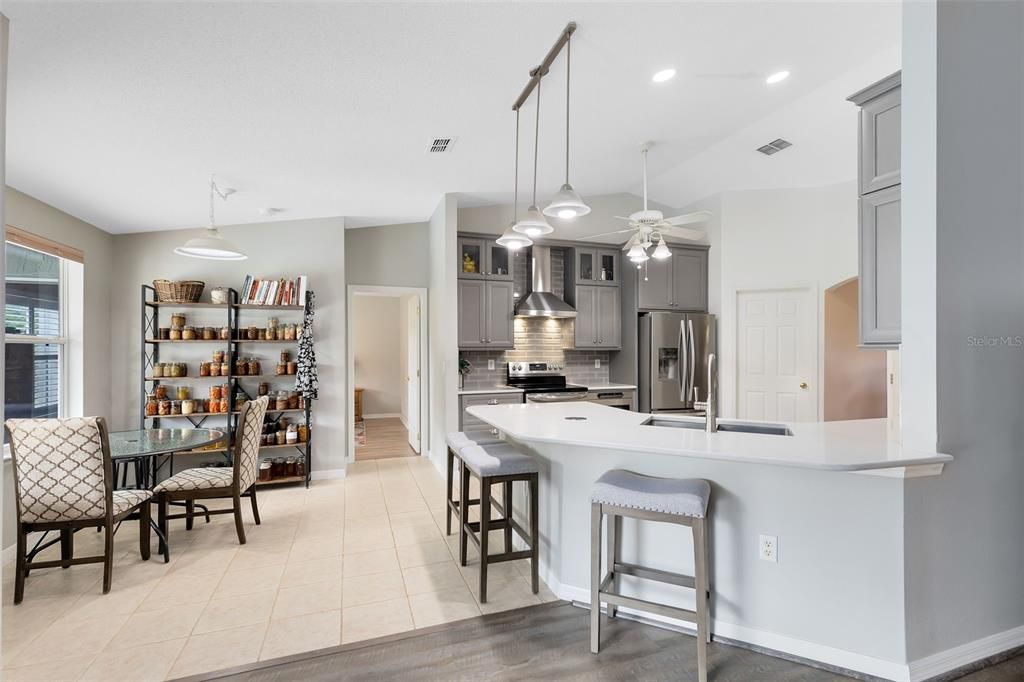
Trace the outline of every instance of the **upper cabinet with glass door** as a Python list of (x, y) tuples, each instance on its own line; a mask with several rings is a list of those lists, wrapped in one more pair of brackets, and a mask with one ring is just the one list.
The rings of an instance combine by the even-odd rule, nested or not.
[(483, 278), (497, 280), (513, 280), (513, 265), (514, 253), (507, 248), (498, 244), (495, 240), (478, 237), (467, 237), (459, 236), (458, 241), (458, 248), (457, 277), (464, 279), (474, 279)]
[(619, 274), (618, 269), (619, 253), (618, 249), (606, 249), (587, 247), (577, 247), (575, 251), (575, 279), (577, 284), (597, 284), (618, 285)]

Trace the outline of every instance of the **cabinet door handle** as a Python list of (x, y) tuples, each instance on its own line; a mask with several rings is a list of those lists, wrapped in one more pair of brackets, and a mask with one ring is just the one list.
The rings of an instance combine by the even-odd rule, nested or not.
[(489, 400), (488, 401), (488, 405), (495, 405), (499, 404), (499, 401), (496, 399), (491, 399)]

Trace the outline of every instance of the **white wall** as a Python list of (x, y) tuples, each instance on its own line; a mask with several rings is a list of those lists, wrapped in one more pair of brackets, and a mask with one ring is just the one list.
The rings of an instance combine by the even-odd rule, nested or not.
[[(707, 226), (711, 248), (709, 252), (709, 311), (719, 316), (718, 345), (720, 356), (720, 408), (722, 417), (736, 416), (737, 360), (736, 293), (740, 290), (776, 288), (809, 285), (816, 292), (818, 300), (819, 377), (823, 376), (823, 293), (826, 288), (858, 274), (856, 182), (852, 181), (826, 187), (725, 192), (680, 210), (710, 209), (714, 216)], [(819, 378), (819, 415), (823, 394)]]
[(400, 417), (404, 425), (408, 427), (409, 407), (409, 393), (408, 388), (410, 384), (406, 379), (409, 375), (409, 330), (409, 307), (418, 297), (407, 294), (400, 297), (398, 307), (399, 366), (398, 370), (401, 383), (400, 391)]
[(354, 378), (356, 386), (363, 388), (363, 417), (386, 416), (398, 416), (402, 411), (405, 382), (401, 367), (403, 359), (403, 335), (400, 317), (402, 310), (400, 297), (356, 294), (352, 301), (351, 321), (354, 358)]
[(446, 446), (446, 434), (458, 428), (457, 367), (458, 360), (457, 337), (457, 290), (455, 261), (457, 253), (457, 200), (454, 194), (445, 194), (429, 221), (429, 246), (430, 280), (428, 299), (429, 330), (428, 357), (430, 382), (429, 397), (430, 442), (429, 450), (432, 461), (439, 470), (443, 469)]
[(347, 229), (345, 235), (345, 263), (346, 283), (353, 284), (387, 286), (428, 287), (430, 276), (430, 262), (428, 256), (428, 225), (423, 222), (352, 229)]
[[(208, 289), (217, 286), (240, 287), (246, 274), (268, 277), (285, 277), (308, 274), (310, 287), (316, 292), (317, 309), (314, 328), (319, 375), (319, 399), (314, 404), (314, 436), (312, 472), (316, 475), (339, 475), (344, 470), (347, 448), (345, 365), (345, 242), (343, 217), (294, 221), (283, 221), (221, 227), (223, 235), (240, 246), (249, 256), (248, 260), (231, 262), (206, 261), (175, 255), (172, 249), (198, 233), (194, 230), (120, 235), (113, 238), (116, 257), (110, 291), (112, 337), (109, 347), (112, 382), (109, 407), (113, 428), (137, 428), (139, 413), (139, 383), (140, 285), (158, 278), (203, 280)], [(244, 319), (263, 326), (268, 313), (247, 312)], [(252, 352), (266, 363), (274, 359), (277, 350), (257, 349)], [(283, 320), (301, 320), (296, 313), (273, 313)], [(195, 320), (201, 319), (198, 312), (193, 310)], [(194, 351), (188, 355), (195, 361)]]

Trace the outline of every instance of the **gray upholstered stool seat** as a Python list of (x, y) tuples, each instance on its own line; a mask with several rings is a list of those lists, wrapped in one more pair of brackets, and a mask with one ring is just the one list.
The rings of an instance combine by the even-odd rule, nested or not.
[(500, 439), (493, 437), (481, 437), (477, 436), (471, 437), (464, 432), (460, 432), (447, 433), (447, 446), (457, 454), (463, 448), (472, 445), (479, 445), (501, 443)]
[(592, 491), (591, 499), (592, 503), (700, 518), (705, 518), (711, 490), (710, 484), (702, 479), (675, 479), (654, 477), (620, 469), (608, 471), (597, 480)]
[(468, 446), (459, 451), (459, 456), (470, 470), (479, 477), (505, 476), (537, 473), (538, 469), (536, 461), (513, 446), (505, 443), (476, 445)]

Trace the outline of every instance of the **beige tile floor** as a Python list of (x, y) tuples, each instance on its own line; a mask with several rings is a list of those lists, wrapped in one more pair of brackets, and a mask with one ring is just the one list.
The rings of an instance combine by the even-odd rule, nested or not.
[[(23, 604), (12, 605), (13, 585), (10, 566), (4, 568), (1, 678), (5, 680), (164, 680), (414, 629), (555, 599), (543, 585), (539, 596), (531, 594), (527, 562), (496, 564), (490, 571), (488, 604), (477, 602), (478, 563), (471, 544), (469, 567), (457, 565), (457, 535), (444, 536), (444, 480), (424, 457), (350, 463), (347, 479), (315, 482), (310, 489), (292, 487), (260, 490), (261, 526), (246, 522), (247, 545), (238, 545), (231, 515), (216, 516), (187, 533), (181, 520), (171, 528), (172, 556), (168, 565), (155, 554), (148, 563), (138, 557), (136, 527), (129, 523), (118, 534), (115, 545), (116, 562), (111, 593), (101, 594), (99, 565), (39, 570), (28, 578)], [(85, 531), (76, 534), (76, 556), (97, 551), (101, 535)], [(501, 548), (496, 534), (491, 546)]]

